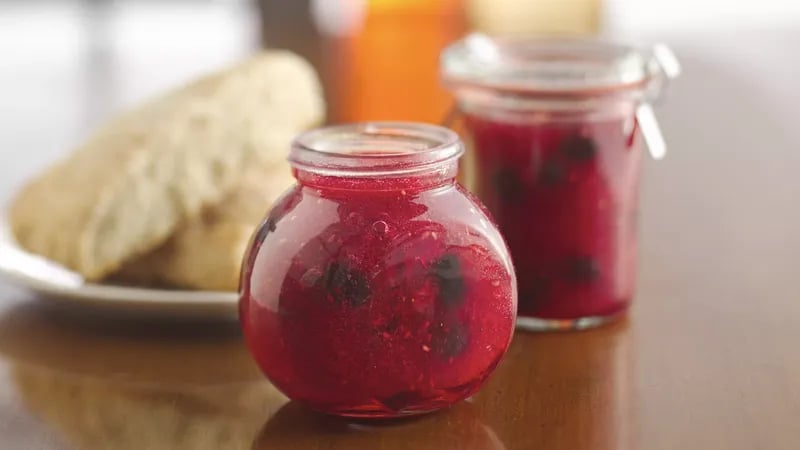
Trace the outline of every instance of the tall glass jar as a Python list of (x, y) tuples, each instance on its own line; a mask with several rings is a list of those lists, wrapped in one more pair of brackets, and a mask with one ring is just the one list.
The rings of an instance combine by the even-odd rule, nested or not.
[(278, 201), (257, 231), (243, 265), (240, 313), (247, 344), (264, 373), (289, 397), (324, 412), (345, 416), (386, 417), (421, 413), (445, 407), (478, 391), (509, 347), (516, 313), (516, 282), (507, 246), (480, 203), (454, 180), (463, 148), (456, 134), (442, 127), (407, 123), (370, 123), (317, 129), (297, 138), (289, 155), (298, 183)]
[(493, 38), (478, 33), (452, 45), (442, 55), (443, 80), (455, 94), (466, 137), (472, 143), (466, 166), (468, 184), (493, 214), (510, 247), (518, 277), (519, 299), (518, 326), (529, 329), (562, 329), (594, 327), (625, 313), (634, 294), (637, 264), (637, 217), (642, 141), (646, 143), (654, 157), (661, 158), (666, 150), (650, 105), (668, 79), (680, 72), (676, 59), (664, 45), (645, 50), (593, 40), (577, 39)]

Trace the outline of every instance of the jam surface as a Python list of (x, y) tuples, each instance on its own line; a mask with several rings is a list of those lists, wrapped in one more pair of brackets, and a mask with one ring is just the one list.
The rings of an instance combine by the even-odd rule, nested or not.
[(590, 120), (532, 120), (516, 122), (466, 115), (466, 127), (472, 138), (477, 171), (475, 191), (494, 216), (510, 248), (518, 279), (520, 316), (562, 320), (611, 316), (625, 311), (634, 293), (636, 276), (638, 189), (641, 155), (639, 137), (632, 116)]
[(307, 180), (285, 194), (257, 232), (243, 270), (240, 313), (247, 343), (264, 373), (289, 397), (324, 412), (345, 416), (388, 417), (425, 412), (447, 406), (476, 392), (507, 350), (513, 330), (516, 309), (515, 282), (505, 244), (487, 215), (472, 196), (451, 180), (437, 187), (421, 186), (415, 177), (367, 181), (333, 177)]

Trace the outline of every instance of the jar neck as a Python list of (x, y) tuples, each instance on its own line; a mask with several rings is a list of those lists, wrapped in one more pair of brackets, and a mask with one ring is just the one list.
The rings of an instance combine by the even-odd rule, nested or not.
[(388, 176), (377, 176), (373, 177), (365, 176), (357, 177), (322, 174), (300, 169), (294, 169), (293, 172), (295, 177), (301, 185), (325, 191), (337, 191), (350, 192), (354, 191), (371, 192), (397, 192), (416, 193), (454, 184), (457, 173), (458, 165), (455, 161), (429, 170), (408, 175)]
[(680, 66), (669, 48), (660, 44), (649, 47), (639, 47), (597, 39), (579, 38), (489, 36), (478, 33), (474, 33), (446, 48), (441, 57), (441, 71), (443, 82), (457, 96), (462, 111), (482, 115), (481, 110), (502, 111), (508, 114), (531, 115), (539, 112), (564, 116), (600, 112), (618, 116), (657, 100), (668, 80), (680, 74)]
[(444, 49), (441, 59), (441, 71), (444, 84), (460, 97), (469, 97), (478, 102), (482, 97), (495, 97), (507, 109), (558, 109), (585, 108), (587, 103), (604, 102), (610, 99), (622, 99), (636, 103), (647, 103), (657, 98), (665, 82), (679, 74), (680, 66), (669, 48), (661, 44), (646, 48), (642, 48), (603, 40), (583, 38), (514, 37), (490, 36), (479, 33), (474, 33)]
[(598, 121), (611, 120), (634, 115), (637, 107), (642, 102), (642, 98), (638, 96), (621, 96), (594, 98), (536, 98), (512, 97), (506, 94), (485, 92), (478, 95), (470, 93), (458, 93), (457, 98), (458, 109), (460, 113), (470, 116), (476, 116), (511, 122), (540, 123), (556, 121)]
[(452, 183), (457, 173), (458, 160), (463, 152), (463, 146), (455, 133), (445, 128), (426, 124), (391, 122), (377, 122), (327, 127), (307, 132), (297, 138), (292, 147), (289, 158), (295, 176), (302, 185), (326, 190), (349, 191), (421, 191)]

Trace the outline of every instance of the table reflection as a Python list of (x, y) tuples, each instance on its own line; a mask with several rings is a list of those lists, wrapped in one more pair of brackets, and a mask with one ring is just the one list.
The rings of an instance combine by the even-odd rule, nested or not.
[(138, 323), (106, 317), (79, 317), (35, 304), (25, 304), (12, 309), (0, 318), (0, 353), (10, 367), (13, 388), (24, 407), (71, 446), (80, 449), (248, 449), (266, 419), (286, 402), (285, 398), (263, 378), (252, 363), (234, 326), (196, 323)]
[(445, 410), (425, 416), (391, 420), (355, 422), (315, 413), (294, 402), (290, 402), (283, 407), (264, 425), (253, 446), (253, 450), (282, 449), (317, 449), (322, 439), (326, 444), (325, 448), (332, 450), (380, 448), (391, 443), (392, 449), (405, 449), (424, 450), (428, 449), (505, 450), (505, 446), (493, 431), (481, 421), (476, 405), (470, 402), (463, 402)]
[(517, 333), (509, 353), (487, 385), (474, 398), (441, 412), (413, 419), (375, 423), (347, 421), (314, 413), (287, 399), (262, 377), (245, 348), (236, 324), (189, 323), (131, 320), (92, 314), (84, 309), (65, 311), (36, 302), (24, 302), (0, 312), (0, 362), (10, 368), (10, 388), (25, 412), (17, 417), (33, 417), (72, 449), (299, 449), (310, 448), (491, 449), (604, 449), (623, 450), (636, 448), (633, 423), (636, 413), (632, 332), (626, 321), (586, 332), (541, 334)]
[(484, 420), (510, 448), (625, 450), (636, 448), (633, 423), (636, 407), (634, 394), (636, 384), (632, 346), (633, 336), (627, 319), (605, 327), (581, 332), (558, 333), (517, 333), (508, 355), (488, 384), (475, 399)]

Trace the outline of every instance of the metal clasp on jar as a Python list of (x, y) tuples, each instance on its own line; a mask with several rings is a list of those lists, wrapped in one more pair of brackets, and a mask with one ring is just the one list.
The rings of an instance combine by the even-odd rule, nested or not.
[[(649, 101), (645, 100), (637, 107), (636, 114), (636, 119), (646, 145), (650, 154), (654, 159), (659, 160), (666, 156), (667, 146), (654, 112), (652, 106)], [(671, 49), (667, 46), (663, 44), (657, 44), (652, 49), (652, 61), (654, 73), (656, 80), (655, 92), (650, 97), (657, 97), (662, 86), (664, 79), (669, 80), (676, 78), (681, 72), (680, 64)]]

